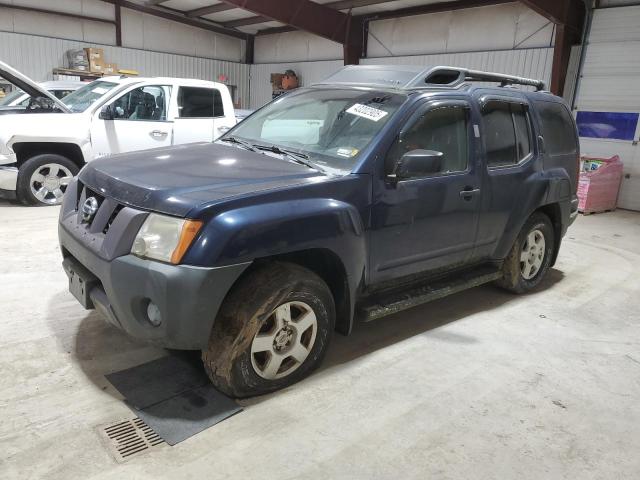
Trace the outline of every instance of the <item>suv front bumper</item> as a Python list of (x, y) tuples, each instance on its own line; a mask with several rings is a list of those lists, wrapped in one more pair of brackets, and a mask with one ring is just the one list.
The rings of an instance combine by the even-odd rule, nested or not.
[[(250, 263), (210, 268), (186, 265), (173, 265), (145, 259), (129, 254), (135, 235), (148, 213), (126, 206), (119, 208), (113, 200), (104, 198), (91, 224), (82, 223), (82, 216), (77, 210), (87, 195), (97, 195), (74, 180), (69, 186), (63, 200), (58, 227), (59, 240), (63, 256), (63, 266), (69, 278), (69, 289), (85, 308), (97, 310), (106, 320), (131, 336), (163, 347), (188, 350), (206, 348), (217, 313), (228, 291)], [(156, 327), (147, 314), (150, 301), (156, 306), (161, 320)]]
[[(94, 308), (110, 323), (135, 338), (167, 348), (188, 350), (206, 348), (216, 315), (229, 289), (249, 264), (243, 264), (213, 268), (206, 268), (183, 265), (171, 265), (127, 255), (106, 261), (89, 251), (73, 238), (61, 225), (59, 231), (60, 242), (64, 258), (63, 265), (67, 274), (71, 271), (82, 272), (88, 300), (84, 306), (88, 309)], [(157, 326), (153, 325), (147, 315), (147, 307), (151, 301), (159, 308), (161, 323)]]

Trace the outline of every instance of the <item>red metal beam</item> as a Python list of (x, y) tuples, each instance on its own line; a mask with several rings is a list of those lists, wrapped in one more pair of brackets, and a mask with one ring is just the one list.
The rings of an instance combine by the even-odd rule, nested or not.
[(509, 3), (515, 3), (514, 0), (455, 0), (431, 4), (409, 7), (395, 10), (378, 12), (362, 15), (369, 20), (378, 20), (405, 17), (408, 16), (428, 14), (487, 6)]
[(556, 24), (565, 26), (576, 31), (581, 32), (585, 15), (585, 5), (582, 0), (521, 0), (521, 2), (539, 14)]
[(52, 10), (34, 7), (30, 7), (11, 4), (0, 3), (0, 7), (18, 10), (54, 15), (77, 19), (111, 24), (113, 25), (117, 24), (115, 20), (101, 18), (95, 17)]
[(118, 4), (114, 6), (116, 34), (116, 46), (121, 47), (122, 45), (122, 31), (121, 10), (121, 6)]
[[(391, 0), (341, 0), (322, 4), (323, 6), (337, 10), (343, 10), (373, 5), (383, 3), (387, 3)], [(226, 27), (235, 28), (235, 27), (252, 25), (266, 22), (270, 20), (270, 19), (263, 16), (253, 16), (255, 17), (250, 17), (227, 22), (221, 23)]]
[(302, 30), (342, 44), (347, 43), (347, 27), (349, 15), (309, 0), (223, 0), (226, 4), (247, 10), (267, 19), (278, 21)]

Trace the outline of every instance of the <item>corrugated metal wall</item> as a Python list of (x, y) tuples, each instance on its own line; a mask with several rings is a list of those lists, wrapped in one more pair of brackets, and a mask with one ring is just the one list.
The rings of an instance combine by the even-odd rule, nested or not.
[(270, 73), (284, 73), (285, 70), (290, 69), (294, 70), (299, 77), (301, 86), (306, 86), (323, 79), (340, 68), (344, 65), (342, 60), (333, 60), (331, 61), (297, 62), (285, 63), (274, 63), (256, 64), (252, 65), (250, 70), (251, 80), (250, 108), (254, 109), (260, 107), (271, 100), (272, 87), (270, 83)]
[[(640, 112), (640, 31), (640, 6), (601, 9), (595, 11), (586, 49), (584, 63), (578, 85), (576, 107), (577, 111), (604, 112), (619, 112), (636, 113)], [(608, 156), (619, 154), (624, 164), (624, 174), (618, 203), (621, 208), (640, 210), (640, 147), (637, 143), (640, 139), (640, 125), (637, 125), (633, 141), (598, 138), (581, 138), (581, 147), (583, 154)]]
[[(361, 64), (430, 65), (445, 65), (465, 67), (542, 79), (549, 83), (553, 56), (553, 48), (536, 48), (529, 49), (424, 55), (389, 57), (369, 58), (361, 59)], [(258, 108), (271, 99), (270, 73), (281, 73), (288, 69), (292, 69), (300, 76), (302, 85), (308, 85), (326, 77), (343, 66), (342, 60), (330, 61), (304, 62), (257, 64), (251, 66), (251, 87), (250, 108)]]
[(69, 49), (93, 46), (104, 48), (106, 61), (117, 63), (122, 68), (136, 69), (144, 76), (164, 76), (216, 80), (219, 74), (227, 75), (229, 83), (237, 86), (237, 98), (244, 109), (249, 106), (249, 65), (239, 63), (133, 49), (86, 43), (82, 42), (30, 35), (0, 32), (0, 59), (37, 81), (52, 79), (52, 68), (64, 66), (64, 54)]

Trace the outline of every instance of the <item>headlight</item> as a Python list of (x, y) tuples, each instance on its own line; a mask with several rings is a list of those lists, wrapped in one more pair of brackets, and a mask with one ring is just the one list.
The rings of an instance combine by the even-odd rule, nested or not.
[(141, 257), (157, 260), (174, 264), (179, 264), (202, 225), (202, 221), (183, 219), (152, 213), (150, 213), (137, 234), (132, 246), (131, 253)]

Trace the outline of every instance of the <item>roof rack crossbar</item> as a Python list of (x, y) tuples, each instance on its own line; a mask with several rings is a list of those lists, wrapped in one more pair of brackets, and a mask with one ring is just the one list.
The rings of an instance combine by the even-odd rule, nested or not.
[(460, 86), (462, 83), (471, 81), (482, 82), (496, 82), (501, 84), (501, 86), (512, 85), (522, 85), (535, 87), (538, 91), (547, 89), (544, 81), (540, 80), (499, 73), (482, 71), (456, 67), (442, 66), (428, 68), (415, 77), (406, 87), (434, 86), (439, 84), (439, 82), (430, 82), (430, 80), (444, 74), (450, 76), (454, 74), (458, 76), (450, 82), (442, 86), (455, 87)]

